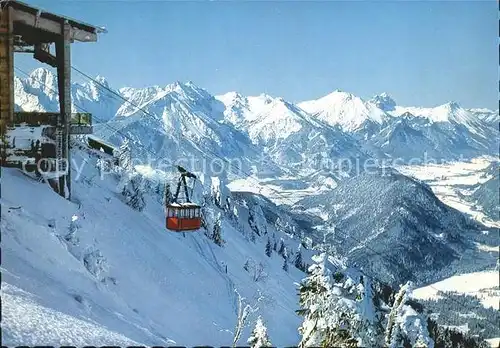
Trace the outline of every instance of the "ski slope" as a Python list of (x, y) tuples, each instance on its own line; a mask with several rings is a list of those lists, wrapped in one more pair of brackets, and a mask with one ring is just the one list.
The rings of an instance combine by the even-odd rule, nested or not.
[[(224, 219), (222, 226), (222, 234), (227, 243), (221, 249), (200, 232), (183, 234), (169, 233), (165, 230), (163, 207), (148, 196), (146, 209), (140, 213), (125, 205), (116, 191), (117, 181), (111, 175), (100, 180), (94, 165), (88, 164), (73, 187), (73, 203), (62, 199), (45, 184), (37, 182), (15, 169), (2, 169), (1, 225), (2, 237), (3, 345), (173, 345), (232, 345), (237, 309), (237, 297), (235, 289), (253, 306), (258, 308), (249, 320), (252, 327), (257, 315), (261, 315), (267, 325), (269, 336), (275, 345), (296, 345), (299, 340), (298, 328), (301, 320), (294, 312), (298, 307), (295, 283), (305, 275), (290, 264), (288, 273), (282, 270), (283, 259), (274, 252), (270, 259), (265, 254), (266, 235), (251, 242)], [(257, 282), (242, 268), (248, 258), (264, 264), (267, 279)], [(78, 228), (71, 241), (65, 241), (72, 219)], [(251, 330), (246, 327), (238, 343), (244, 344)], [(295, 248), (294, 241), (277, 233), (291, 248)], [(74, 158), (92, 162), (85, 154), (75, 153)], [(101, 254), (105, 260), (99, 264)]]

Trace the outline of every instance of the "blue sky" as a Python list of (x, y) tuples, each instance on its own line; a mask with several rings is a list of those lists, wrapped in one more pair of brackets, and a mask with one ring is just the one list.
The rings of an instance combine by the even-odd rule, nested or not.
[[(112, 87), (162, 85), (177, 81), (192, 81), (215, 95), (234, 90), (246, 95), (265, 93), (295, 102), (318, 98), (338, 88), (366, 98), (386, 91), (401, 105), (433, 106), (454, 100), (466, 107), (498, 108), (498, 3), (494, 1), (448, 1), (444, 2), (406, 1), (259, 2), (247, 1), (219, 2), (154, 1), (24, 0), (36, 6), (107, 28), (109, 32), (101, 35), (97, 43), (77, 43), (73, 45), (72, 63), (89, 74), (106, 76)], [(30, 56), (16, 55), (16, 66), (30, 70), (37, 65)]]

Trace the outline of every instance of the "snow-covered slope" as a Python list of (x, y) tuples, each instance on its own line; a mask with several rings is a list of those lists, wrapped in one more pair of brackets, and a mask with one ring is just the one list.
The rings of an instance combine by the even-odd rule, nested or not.
[[(300, 338), (297, 330), (302, 320), (294, 313), (298, 306), (296, 284), (306, 275), (296, 266), (299, 250), (307, 263), (311, 255), (298, 237), (300, 226), (284, 211), (262, 197), (246, 194), (233, 195), (225, 188), (223, 180), (200, 175), (202, 185), (194, 193), (203, 204), (205, 222), (209, 228), (215, 223), (214, 216), (220, 216), (223, 245), (217, 246), (202, 230), (192, 233), (170, 233), (165, 230), (161, 196), (155, 195), (152, 171), (141, 170), (151, 176), (144, 178), (148, 184), (144, 191), (146, 207), (141, 213), (123, 202), (121, 179), (126, 177), (111, 172), (100, 179), (97, 160), (75, 146), (72, 158), (83, 164), (83, 170), (74, 172), (73, 202), (61, 198), (46, 185), (17, 170), (4, 168), (2, 175), (1, 223), (3, 256), (2, 271), (3, 290), (2, 315), (3, 342), (7, 345), (208, 345), (228, 345), (232, 343), (239, 303), (250, 305), (250, 316), (237, 343), (242, 342), (250, 335), (251, 324), (259, 317), (265, 318), (268, 334), (275, 346), (296, 345)], [(337, 278), (336, 285), (356, 290), (360, 297), (350, 294), (350, 302), (359, 309), (358, 319), (370, 327), (356, 332), (357, 336), (374, 339), (380, 344), (388, 306), (387, 288), (335, 262), (331, 267), (344, 274), (341, 283)], [(398, 316), (398, 326), (407, 327), (407, 320), (419, 319), (417, 330), (428, 336), (424, 318), (405, 303), (412, 316)], [(412, 330), (402, 332), (401, 339), (412, 334)]]
[(497, 240), (492, 229), (490, 234), (485, 234), (488, 228), (467, 218), (459, 212), (445, 205), (436, 197), (428, 186), (392, 170), (387, 169), (376, 173), (366, 173), (345, 181), (330, 192), (303, 199), (294, 205), (296, 210), (307, 221), (307, 214), (313, 207), (322, 212), (323, 221), (311, 220), (310, 225), (311, 234), (319, 239), (326, 238), (336, 249), (342, 255), (375, 277), (391, 284), (398, 284), (409, 279), (419, 284), (439, 279), (459, 271), (481, 270), (487, 267), (494, 267), (496, 260), (495, 256), (478, 248), (474, 242), (494, 247)]
[(496, 220), (500, 219), (499, 188), (499, 182), (500, 178), (498, 162), (491, 164), (486, 170), (485, 174), (488, 179), (486, 182), (479, 184), (471, 195), (466, 197), (472, 202), (479, 206), (481, 210), (487, 214), (492, 219)]
[[(245, 231), (251, 231), (245, 218), (234, 222), (224, 217), (222, 223), (222, 235), (227, 244), (218, 247), (201, 232), (180, 234), (165, 231), (163, 208), (150, 193), (146, 195), (147, 208), (141, 213), (124, 204), (117, 188), (116, 177), (108, 175), (101, 181), (95, 167), (95, 160), (78, 151), (73, 156), (78, 161), (87, 161), (82, 174), (74, 173), (74, 203), (63, 200), (45, 184), (37, 182), (16, 170), (2, 169), (2, 286), (9, 300), (2, 302), (3, 318), (3, 343), (7, 345), (32, 344), (59, 345), (133, 344), (160, 345), (173, 344), (190, 345), (211, 344), (228, 345), (232, 340), (236, 319), (237, 301), (235, 289), (253, 306), (259, 307), (258, 313), (266, 320), (270, 336), (277, 345), (294, 345), (298, 341), (297, 327), (301, 323), (293, 311), (297, 304), (294, 282), (302, 279), (303, 273), (290, 265), (288, 273), (283, 270), (283, 258), (275, 253), (268, 258), (265, 254), (266, 236), (256, 236), (253, 241)], [(254, 281), (251, 274), (243, 269), (246, 260), (262, 264), (267, 277), (260, 281)], [(289, 249), (296, 251), (298, 244), (270, 224), (264, 228), (278, 239), (282, 238)], [(236, 222), (247, 227), (242, 229), (234, 227)], [(205, 186), (210, 191), (211, 184), (206, 181)], [(246, 328), (242, 340), (249, 335)]]

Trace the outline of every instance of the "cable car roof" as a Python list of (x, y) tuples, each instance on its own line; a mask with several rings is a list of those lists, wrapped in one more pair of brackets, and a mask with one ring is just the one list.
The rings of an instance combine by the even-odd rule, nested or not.
[(195, 203), (190, 202), (182, 203), (174, 203), (176, 202), (168, 204), (169, 207), (180, 208), (197, 208), (200, 206)]

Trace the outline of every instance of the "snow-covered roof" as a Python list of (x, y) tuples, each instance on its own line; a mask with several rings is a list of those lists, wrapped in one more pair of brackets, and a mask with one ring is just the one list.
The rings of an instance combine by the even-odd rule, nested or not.
[(188, 203), (172, 203), (167, 206), (182, 208), (195, 208), (200, 206), (195, 203), (190, 202)]
[(95, 141), (112, 148), (115, 149), (118, 147), (94, 135), (87, 135), (87, 138), (89, 138)]

